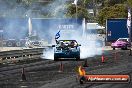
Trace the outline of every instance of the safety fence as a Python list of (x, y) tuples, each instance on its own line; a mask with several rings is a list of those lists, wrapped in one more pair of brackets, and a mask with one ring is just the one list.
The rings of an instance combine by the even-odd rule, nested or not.
[(29, 48), (27, 49), (18, 50), (4, 51), (0, 52), (0, 63), (13, 63), (18, 62), (24, 60), (29, 60), (36, 59), (40, 58), (43, 53), (43, 50), (44, 52), (45, 48)]

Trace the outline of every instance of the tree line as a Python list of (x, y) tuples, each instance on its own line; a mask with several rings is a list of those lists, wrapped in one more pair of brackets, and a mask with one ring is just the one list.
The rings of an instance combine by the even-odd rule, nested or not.
[[(30, 10), (34, 11), (35, 14), (37, 14), (36, 17), (51, 18), (76, 18), (76, 14), (77, 14), (77, 18), (86, 18), (87, 22), (89, 20), (94, 20), (96, 22), (100, 23), (101, 25), (105, 25), (105, 20), (109, 18), (127, 18), (127, 10), (128, 6), (131, 6), (132, 8), (132, 0), (78, 0), (77, 7), (77, 13), (76, 11), (76, 7), (72, 2), (63, 4), (62, 7), (64, 8), (58, 8), (59, 7), (55, 5), (52, 9), (51, 9), (50, 5), (49, 7), (46, 7), (55, 1), (57, 1), (57, 0), (50, 0), (52, 1), (52, 2), (44, 4), (43, 3), (35, 4), (38, 5), (33, 7), (34, 2), (35, 3), (37, 3), (38, 0), (2, 0), (0, 3), (4, 3), (2, 4), (7, 6), (0, 6), (2, 7), (1, 10), (5, 10), (5, 12), (1, 12), (0, 16), (3, 16), (4, 13), (7, 16), (14, 16), (13, 14), (17, 15), (18, 14), (19, 16), (17, 17), (22, 17), (27, 16), (24, 14), (28, 13), (33, 14), (29, 12), (31, 11)], [(98, 9), (98, 12), (96, 15), (92, 16), (88, 11), (90, 5), (94, 6), (93, 7), (94, 13), (96, 13)], [(19, 9), (21, 5), (22, 10), (20, 11), (19, 10)], [(62, 0), (58, 0), (58, 3), (59, 1), (63, 1)], [(15, 10), (16, 9), (18, 9), (18, 12)], [(19, 11), (20, 13), (19, 15), (18, 13)], [(55, 11), (56, 9), (57, 8), (57, 11)], [(8, 12), (7, 10), (8, 7)]]

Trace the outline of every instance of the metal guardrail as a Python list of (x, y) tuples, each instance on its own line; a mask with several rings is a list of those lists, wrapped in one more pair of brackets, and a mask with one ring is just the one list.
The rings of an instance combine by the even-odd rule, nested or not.
[(0, 52), (0, 63), (11, 63), (14, 62), (12, 63), (16, 62), (29, 59), (29, 60), (33, 59), (37, 59), (40, 58), (43, 53), (43, 52), (45, 48), (29, 48), (29, 49), (15, 50), (8, 51), (4, 51)]

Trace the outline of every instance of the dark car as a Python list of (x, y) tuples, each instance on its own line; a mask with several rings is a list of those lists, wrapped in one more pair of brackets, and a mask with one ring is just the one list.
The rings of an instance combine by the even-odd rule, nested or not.
[(54, 48), (55, 46), (54, 51), (54, 60), (59, 60), (61, 58), (76, 58), (76, 60), (80, 60), (80, 46), (82, 46), (78, 44), (76, 40), (59, 40), (57, 44), (58, 45), (53, 45)]

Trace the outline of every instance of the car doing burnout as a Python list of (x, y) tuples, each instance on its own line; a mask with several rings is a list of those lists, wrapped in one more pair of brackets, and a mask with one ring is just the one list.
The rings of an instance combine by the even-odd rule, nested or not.
[(78, 46), (82, 46), (78, 44), (76, 40), (59, 40), (58, 42), (57, 40), (57, 45), (52, 45), (52, 47), (56, 47), (54, 49), (54, 60), (59, 60), (61, 58), (76, 58), (76, 60), (80, 60), (80, 47)]
[(130, 45), (129, 38), (119, 38), (116, 42), (112, 43), (111, 46), (113, 49), (114, 51), (115, 49), (115, 48), (128, 49), (126, 48), (130, 47)]

